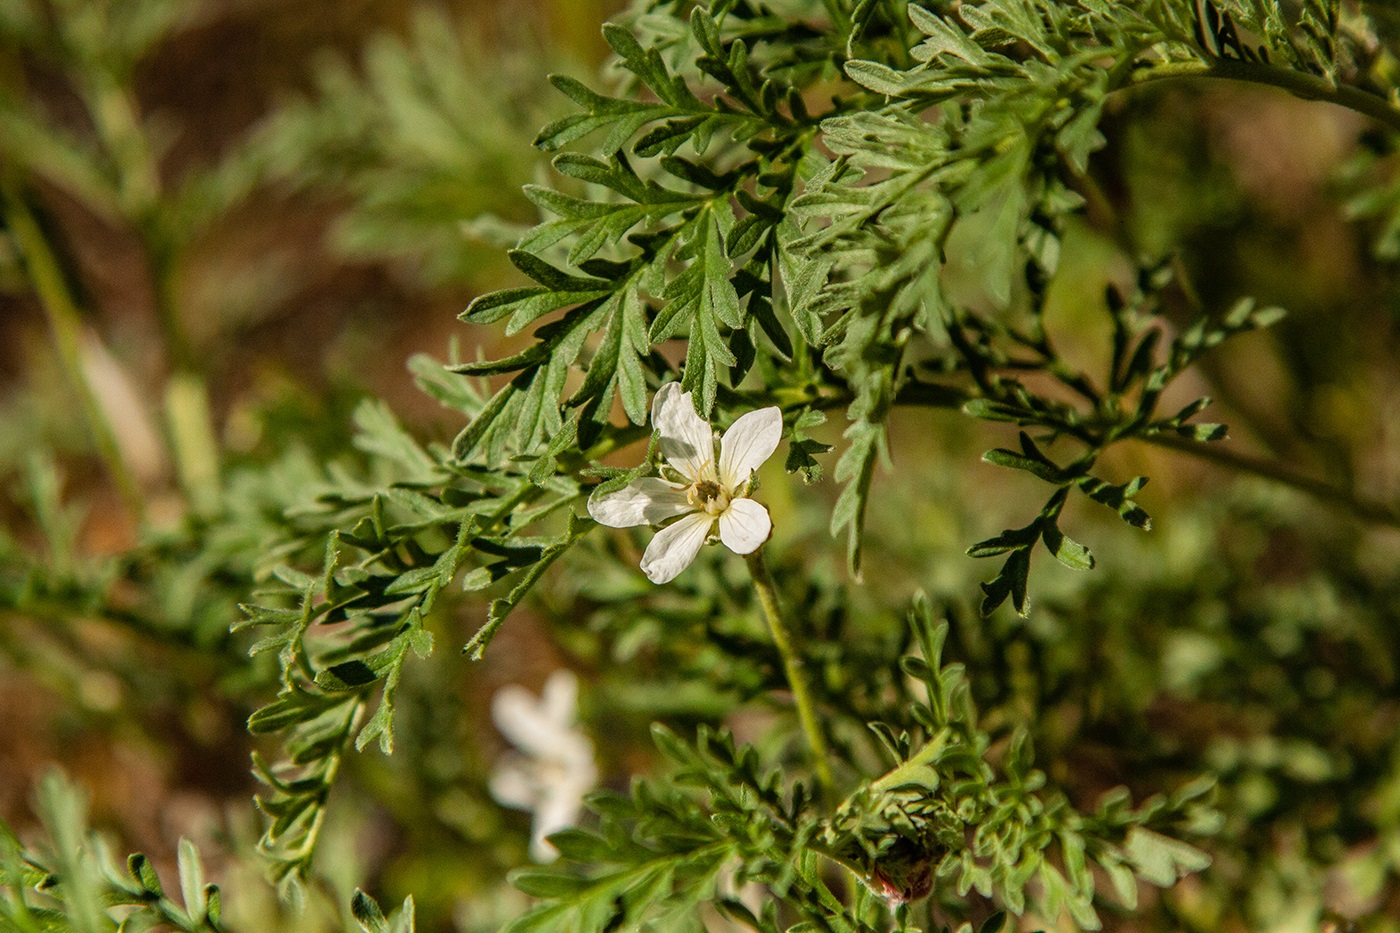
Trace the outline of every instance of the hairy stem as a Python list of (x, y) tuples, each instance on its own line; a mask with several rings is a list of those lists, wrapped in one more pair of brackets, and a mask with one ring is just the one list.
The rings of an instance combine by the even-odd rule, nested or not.
[(795, 648), (790, 627), (783, 613), (772, 577), (767, 567), (761, 547), (745, 557), (775, 645), (782, 659), (785, 673), (803, 731), (813, 757), (816, 776), (823, 792), (830, 797), (836, 787), (830, 766), (830, 756), (823, 730), (817, 716), (815, 704), (809, 689), (802, 658)]
[(851, 19), (839, 0), (821, 0), (833, 27), (839, 31), (849, 33), (851, 26)]
[(1228, 59), (1212, 59), (1207, 61), (1175, 62), (1154, 65), (1131, 72), (1121, 84), (1119, 90), (1159, 81), (1188, 78), (1217, 78), (1266, 85), (1283, 89), (1301, 98), (1333, 103), (1369, 117), (1400, 133), (1400, 112), (1380, 97), (1353, 86), (1342, 84), (1333, 84), (1324, 78), (1304, 72), (1257, 62), (1246, 62)]

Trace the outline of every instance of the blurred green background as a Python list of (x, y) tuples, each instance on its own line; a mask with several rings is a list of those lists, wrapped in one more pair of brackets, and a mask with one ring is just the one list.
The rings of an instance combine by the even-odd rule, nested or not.
[[(245, 930), (343, 928), (350, 887), (379, 877), (392, 902), (417, 891), (422, 929), (492, 929), (524, 901), (492, 906), (505, 868), (523, 858), (529, 815), (502, 815), (490, 802), (468, 730), (498, 750), (487, 712), (492, 689), (507, 680), (540, 681), (553, 665), (541, 636), (525, 634), (533, 658), (467, 679), (451, 650), (417, 688), (416, 734), (447, 724), (428, 750), (408, 739), (396, 759), (368, 761), (320, 866), (332, 883), (304, 917), (284, 919), (251, 849), (260, 832), (244, 721), (273, 688), (269, 665), (248, 665), (247, 642), (228, 637), (256, 558), (259, 513), (225, 521), (223, 543), (202, 554), (188, 548), (190, 526), (248, 486), (291, 485), (349, 451), (354, 407), (365, 397), (381, 398), (425, 436), (449, 439), (461, 426), (415, 386), (405, 364), (417, 352), (475, 354), (478, 340), (454, 320), (472, 296), (509, 280), (502, 244), (535, 218), (519, 190), (546, 167), (530, 139), (563, 105), (544, 79), (552, 71), (593, 76), (606, 49), (599, 26), (619, 4), (592, 0), (413, 4), (396, 0), (17, 2), (0, 10), (0, 173), (6, 197), (0, 248), (0, 581), (0, 816), (26, 836), (38, 828), (30, 803), (45, 766), (56, 762), (93, 795), (93, 818), (123, 850), (146, 850), (170, 876), (179, 837), (194, 839), (226, 892), (230, 925)], [(108, 452), (83, 406), (94, 402), (111, 433)], [(482, 885), (487, 898), (467, 916), (460, 906)]]

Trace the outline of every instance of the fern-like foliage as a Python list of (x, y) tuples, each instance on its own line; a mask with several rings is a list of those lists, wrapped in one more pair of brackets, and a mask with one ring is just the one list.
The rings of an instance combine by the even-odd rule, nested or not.
[(182, 840), (179, 851), (179, 901), (167, 894), (151, 861), (139, 852), (128, 857), (122, 870), (116, 866), (104, 841), (87, 827), (87, 799), (58, 772), (49, 772), (41, 782), (37, 807), (52, 845), (51, 852), (36, 852), (23, 847), (10, 828), (0, 821), (0, 882), (5, 893), (0, 899), (0, 917), (7, 929), (97, 933), (112, 930), (177, 930), (183, 933), (222, 933), (222, 899), (218, 886), (205, 883), (200, 857), (192, 844)]
[[(628, 795), (601, 793), (588, 801), (599, 820), (598, 830), (568, 830), (550, 838), (570, 863), (516, 873), (515, 884), (543, 901), (508, 930), (604, 930), (632, 924), (687, 928), (701, 902), (710, 902), (749, 928), (857, 931), (885, 930), (887, 900), (898, 904), (928, 895), (951, 904), (974, 889), (1014, 914), (1022, 914), (1032, 898), (1039, 916), (1054, 917), (1064, 908), (1083, 929), (1098, 929), (1094, 865), (1127, 907), (1137, 905), (1137, 880), (1166, 886), (1210, 863), (1203, 852), (1162, 833), (1211, 833), (1219, 819), (1201, 800), (1211, 782), (1200, 782), (1132, 808), (1125, 788), (1106, 795), (1095, 811), (1081, 814), (1033, 768), (1030, 746), (1020, 733), (1008, 743), (980, 728), (961, 664), (941, 663), (947, 622), (934, 623), (928, 601), (919, 600), (908, 617), (919, 653), (902, 657), (898, 668), (921, 683), (926, 696), (904, 707), (905, 720), (870, 724), (896, 766), (861, 786), (824, 818), (806, 782), (790, 783), (752, 747), (703, 727), (691, 742), (658, 725), (653, 738), (673, 769), (664, 781), (638, 781)], [(757, 913), (735, 894), (749, 883), (761, 884), (805, 918), (795, 927), (781, 926), (773, 899)], [(843, 868), (860, 880), (861, 888), (840, 897)]]
[[(618, 80), (602, 90), (565, 76), (552, 81), (576, 108), (541, 131), (535, 144), (554, 155), (555, 185), (525, 188), (544, 218), (509, 255), (529, 283), (476, 298), (462, 319), (531, 339), (507, 357), (461, 363), (427, 376), (428, 388), (469, 419), (449, 449), (423, 449), (376, 409), (366, 409), (362, 442), (400, 471), (386, 486), (340, 480), (316, 508), (334, 525), (319, 572), (281, 568), (279, 585), (248, 607), (248, 624), (271, 630), (258, 649), (278, 654), (284, 692), (250, 721), (254, 730), (288, 735), (284, 766), (258, 765), (272, 822), (265, 844), (290, 877), (310, 859), (327, 794), (347, 743), (390, 745), (393, 696), (408, 657), (431, 647), (423, 621), (456, 579), (477, 590), (513, 574), (514, 587), (496, 600), (469, 652), (478, 657), (504, 617), (590, 524), (567, 515), (589, 489), (582, 471), (615, 448), (644, 437), (649, 393), (677, 375), (701, 411), (723, 421), (752, 406), (777, 402), (794, 425), (788, 468), (815, 480), (828, 447), (808, 434), (830, 409), (845, 409), (845, 443), (832, 472), (841, 487), (829, 525), (847, 536), (851, 569), (858, 570), (863, 524), (892, 409), (906, 405), (961, 409), (974, 418), (1019, 424), (1019, 449), (994, 449), (986, 460), (1035, 475), (1055, 489), (1031, 522), (972, 546), (973, 556), (1007, 555), (999, 574), (983, 586), (988, 614), (1007, 600), (1026, 613), (1032, 550), (1042, 544), (1064, 565), (1090, 570), (1096, 558), (1059, 528), (1064, 506), (1076, 492), (1146, 529), (1149, 517), (1135, 499), (1147, 479), (1095, 475), (1103, 450), (1127, 439), (1184, 445), (1219, 442), (1225, 427), (1194, 422), (1208, 398), (1164, 414), (1158, 407), (1169, 383), (1226, 336), (1270, 325), (1280, 314), (1244, 298), (1229, 309), (1197, 307), (1186, 327), (1163, 323), (1163, 295), (1173, 287), (1167, 262), (1136, 257), (1136, 280), (1110, 289), (1102, 308), (1112, 333), (1106, 373), (1083, 373), (1062, 358), (1044, 317), (1068, 225), (1093, 193), (1089, 162), (1104, 142), (1098, 124), (1110, 96), (1167, 77), (1238, 77), (1306, 93), (1326, 86), (1383, 107), (1352, 72), (1363, 31), (1323, 3), (1286, 20), (1268, 5), (1157, 2), (1134, 6), (994, 0), (947, 9), (936, 3), (806, 4), (786, 15), (758, 1), (642, 6), (626, 24), (605, 27)], [(1061, 842), (1072, 880), (1047, 882), (1083, 921), (1090, 913), (1082, 842)], [(959, 870), (964, 883), (994, 887), (975, 862), (1001, 845), (988, 840)], [(1097, 850), (1110, 874), (1133, 861), (1122, 847)], [(691, 866), (705, 879), (735, 853), (725, 848)], [(1052, 862), (1028, 854), (1000, 864), (1029, 865), (1023, 882)], [(947, 285), (957, 264), (977, 270), (969, 289)], [(584, 898), (591, 905), (627, 897), (605, 885)], [(323, 623), (349, 623), (325, 639), (314, 634)], [(1016, 888), (1001, 893), (1011, 910), (1024, 906)], [(1049, 446), (1060, 440), (1080, 448), (1064, 457)]]
[[(1251, 296), (1199, 289), (1177, 255), (1145, 255), (1102, 184), (1112, 116), (1168, 83), (1228, 79), (1349, 108), (1374, 124), (1348, 176), (1350, 213), (1375, 225), (1378, 256), (1400, 256), (1400, 187), (1394, 182), (1398, 21), (1382, 5), (1242, 0), (980, 0), (642, 0), (601, 32), (612, 57), (599, 78), (556, 75), (535, 145), (553, 170), (522, 186), (535, 163), (504, 155), (531, 95), (482, 92), (475, 46), (437, 14), (420, 14), (408, 37), (373, 44), (362, 68), (323, 67), (314, 95), (288, 105), (230, 157), (174, 180), (130, 90), (136, 64), (187, 21), (181, 3), (23, 0), (0, 9), (0, 39), (65, 76), (92, 132), (72, 131), (28, 101), (22, 68), (0, 77), (0, 233), (55, 310), (81, 316), (39, 209), (50, 186), (138, 235), (157, 295), (169, 301), (180, 256), (246, 193), (270, 179), (346, 194), (354, 204), (337, 236), (352, 254), (419, 259), (425, 281), (477, 284), (478, 257), (466, 234), (516, 228), (460, 215), (484, 206), (538, 215), (507, 254), (517, 280), (474, 298), (461, 317), (492, 351), (467, 359), (411, 361), (414, 376), (454, 421), (441, 443), (424, 441), (379, 401), (360, 404), (342, 452), (278, 439), (272, 459), (221, 464), (213, 435), (191, 444), (182, 426), (210, 421), (188, 346), (171, 350), (172, 441), (188, 515), (113, 560), (82, 555), (58, 471), (36, 456), (20, 494), (44, 554), (0, 538), (0, 610), (17, 618), (89, 616), (215, 659), (250, 707), (265, 857), (287, 893), (310, 874), (338, 783), (363, 751), (394, 752), (395, 708), (450, 621), (469, 620), (465, 658), (494, 661), (493, 639), (532, 594), (561, 597), (566, 654), (614, 662), (597, 680), (644, 717), (664, 768), (621, 791), (594, 793), (579, 827), (552, 836), (561, 861), (513, 876), (533, 904), (507, 930), (703, 930), (712, 910), (751, 930), (862, 933), (947, 923), (994, 933), (1013, 915), (1098, 929), (1104, 912), (1136, 910), (1140, 884), (1167, 887), (1211, 864), (1203, 849), (1232, 828), (1205, 802), (1213, 781), (1182, 773), (1214, 754), (1226, 799), (1246, 810), (1251, 782), (1288, 790), (1284, 751), (1187, 753), (1184, 742), (1142, 751), (1147, 799), (1073, 779), (1075, 743), (1096, 726), (1141, 734), (1159, 681), (1168, 700), (1217, 701), (1228, 664), (1239, 664), (1252, 709), (1323, 783), (1357, 760), (1367, 782), (1347, 806), (1388, 815), (1382, 754), (1325, 748), (1324, 730), (1281, 723), (1270, 702), (1304, 703), (1293, 681), (1335, 686), (1336, 670), (1310, 671), (1296, 592), (1261, 635), (1275, 659), (1248, 658), (1254, 603), (1285, 596), (1212, 585), (1210, 561), (1179, 556), (1187, 582), (1143, 578), (1136, 603), (1085, 576), (1058, 593), (1030, 573), (1038, 549), (1072, 569), (1125, 580), (1138, 544), (1070, 526), (1080, 507), (1149, 531), (1147, 478), (1119, 452), (1130, 443), (1194, 454), (1284, 482), (1376, 523), (1400, 524), (1394, 509), (1339, 486), (1228, 451), (1226, 425), (1198, 420), (1211, 401), (1190, 376), (1222, 343), (1275, 325), (1283, 311)], [(776, 582), (744, 579), (738, 561), (704, 558), (663, 590), (644, 584), (634, 567), (642, 538), (596, 534), (585, 503), (652, 473), (661, 463), (648, 419), (656, 391), (677, 381), (716, 427), (770, 405), (782, 412), (786, 471), (832, 493), (774, 497)], [(992, 579), (916, 606), (902, 622), (886, 611), (906, 596), (859, 589), (886, 462), (904, 487), (923, 479), (901, 456), (898, 425), (935, 414), (1006, 435), (982, 459), (1047, 484), (1026, 518), (972, 531), (967, 555), (1001, 559)], [(221, 928), (219, 901), (184, 848), (178, 904), (138, 855), (121, 874), (86, 833), (77, 796), (51, 780), (44, 791), (54, 854), (37, 854), (0, 835), (1, 916), (20, 929)], [(1316, 602), (1349, 607), (1372, 669), (1355, 706), (1394, 687), (1375, 639), (1395, 593), (1345, 548), (1328, 557), (1351, 588)], [(1070, 251), (1090, 239), (1112, 255), (1107, 286), (1071, 299), (1059, 290)], [(391, 916), (358, 892), (350, 914), (369, 933), (412, 931), (413, 900)], [(1153, 594), (1185, 612), (1165, 661), (1131, 619), (1174, 625)], [(809, 524), (844, 539), (844, 570), (822, 560)], [(1124, 644), (1088, 686), (1101, 628)], [(1391, 827), (1389, 816), (1347, 826), (1349, 846)], [(777, 604), (795, 607), (789, 638)], [(1240, 579), (1255, 566), (1225, 555)], [(1226, 623), (1198, 609), (1228, 606)]]

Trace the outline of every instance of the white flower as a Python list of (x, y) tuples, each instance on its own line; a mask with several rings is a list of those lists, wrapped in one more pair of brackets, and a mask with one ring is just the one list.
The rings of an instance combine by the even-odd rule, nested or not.
[(771, 534), (771, 519), (765, 507), (747, 497), (753, 473), (776, 451), (784, 427), (780, 409), (773, 406), (744, 414), (723, 434), (716, 459), (714, 431), (695, 411), (690, 393), (683, 392), (677, 382), (662, 386), (653, 400), (652, 421), (660, 436), (661, 451), (679, 482), (660, 477), (642, 477), (616, 492), (589, 501), (589, 514), (601, 524), (621, 528), (647, 524), (653, 525), (680, 516), (655, 536), (642, 557), (641, 569), (656, 584), (668, 583), (691, 563), (718, 523), (719, 540), (741, 556), (754, 552)]
[(549, 676), (538, 699), (519, 685), (504, 686), (492, 698), (492, 717), (499, 731), (521, 751), (507, 754), (497, 765), (488, 784), (492, 795), (502, 805), (534, 812), (531, 854), (539, 862), (551, 861), (558, 854), (546, 837), (575, 823), (585, 795), (597, 785), (598, 777), (592, 742), (577, 726), (578, 680), (571, 671), (559, 670)]

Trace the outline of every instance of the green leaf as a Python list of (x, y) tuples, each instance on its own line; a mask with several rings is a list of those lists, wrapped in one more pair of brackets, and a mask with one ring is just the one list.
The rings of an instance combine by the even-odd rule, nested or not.
[(1129, 831), (1125, 841), (1124, 851), (1132, 863), (1137, 874), (1145, 880), (1160, 887), (1167, 887), (1174, 884), (1183, 876), (1206, 869), (1211, 863), (1211, 857), (1195, 847), (1141, 827), (1133, 827)]
[(549, 869), (523, 869), (510, 873), (510, 883), (523, 893), (533, 897), (551, 899), (573, 897), (588, 886), (588, 880)]
[(356, 887), (351, 900), (351, 913), (358, 924), (365, 933), (390, 933), (389, 923), (377, 902), (370, 896), (360, 889)]
[(197, 851), (189, 840), (182, 838), (179, 843), (177, 859), (183, 904), (188, 915), (197, 922), (206, 916), (208, 903), (202, 864)]
[(1044, 523), (1042, 533), (1044, 543), (1054, 557), (1066, 566), (1076, 570), (1092, 570), (1095, 565), (1095, 559), (1089, 549), (1067, 537), (1054, 523)]
[(891, 97), (899, 96), (906, 89), (907, 81), (905, 75), (879, 62), (856, 60), (845, 63), (845, 72), (851, 80), (871, 91)]
[(127, 864), (129, 874), (146, 893), (157, 898), (164, 896), (163, 888), (154, 867), (146, 856), (140, 853), (134, 853), (128, 857)]
[(1009, 597), (1017, 614), (1025, 617), (1028, 613), (1027, 587), (1030, 565), (1030, 547), (1021, 547), (1011, 551), (997, 576), (993, 580), (980, 584), (985, 594), (981, 606), (981, 614), (987, 616)]
[(744, 326), (746, 316), (731, 278), (732, 265), (724, 249), (725, 232), (734, 220), (728, 209), (707, 211), (696, 219), (691, 237), (677, 255), (691, 260), (688, 266), (674, 278), (664, 291), (665, 304), (651, 326), (649, 340), (655, 343), (686, 330), (689, 340), (682, 383), (686, 390), (695, 394), (701, 414), (706, 415), (712, 410), (719, 385), (721, 371), (735, 364), (736, 358), (722, 335), (721, 328), (738, 329)]
[(1023, 422), (1029, 419), (1032, 413), (1007, 404), (982, 398), (977, 398), (967, 401), (963, 406), (964, 413), (982, 420), (1006, 422)]
[(1148, 481), (1146, 477), (1138, 477), (1124, 484), (1114, 485), (1094, 477), (1084, 477), (1077, 481), (1078, 487), (1090, 498), (1115, 510), (1124, 521), (1133, 526), (1145, 530), (1151, 530), (1151, 518), (1132, 498)]
[(813, 439), (807, 432), (826, 422), (826, 415), (819, 410), (807, 409), (795, 420), (789, 440), (789, 450), (785, 462), (785, 469), (788, 474), (802, 472), (804, 482), (809, 484), (819, 482), (823, 473), (823, 466), (816, 458), (833, 450), (833, 446)]
[(855, 422), (846, 432), (848, 446), (838, 461), (834, 475), (836, 481), (844, 485), (831, 515), (830, 530), (834, 537), (844, 528), (847, 532), (848, 564), (853, 574), (859, 574), (865, 512), (876, 463), (884, 444), (884, 430), (882, 425)]

